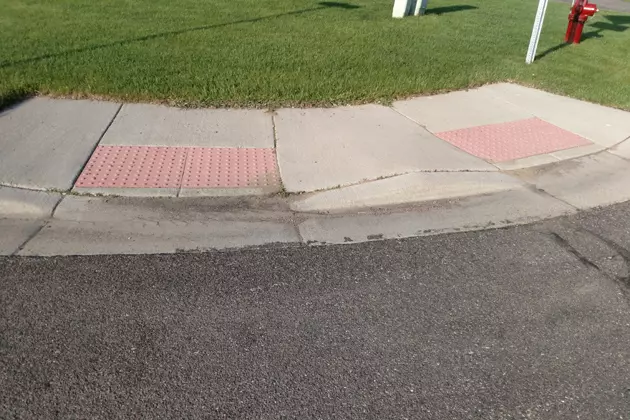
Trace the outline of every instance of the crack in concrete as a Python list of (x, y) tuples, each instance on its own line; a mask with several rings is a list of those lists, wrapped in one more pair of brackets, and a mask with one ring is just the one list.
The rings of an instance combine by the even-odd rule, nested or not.
[(30, 235), (27, 238), (24, 242), (17, 247), (15, 251), (10, 254), (11, 256), (15, 256), (19, 254), (26, 246), (29, 242), (35, 238), (48, 224), (50, 220), (45, 220), (40, 227), (39, 227)]
[(534, 184), (517, 176), (509, 174), (514, 177), (515, 177), (524, 183), (526, 188), (535, 193), (542, 196), (548, 197), (552, 199), (560, 202), (568, 206), (577, 211), (580, 211), (580, 208), (563, 199), (556, 196), (544, 189), (538, 187)]

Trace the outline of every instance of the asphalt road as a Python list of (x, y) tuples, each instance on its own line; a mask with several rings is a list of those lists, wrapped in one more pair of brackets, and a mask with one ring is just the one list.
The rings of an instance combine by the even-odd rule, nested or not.
[(630, 419), (630, 297), (628, 265), (630, 253), (630, 205), (624, 204), (592, 213), (530, 226), (490, 231), (340, 246), (275, 248), (177, 255), (35, 258), (0, 258), (0, 419), (218, 418), (285, 419)]

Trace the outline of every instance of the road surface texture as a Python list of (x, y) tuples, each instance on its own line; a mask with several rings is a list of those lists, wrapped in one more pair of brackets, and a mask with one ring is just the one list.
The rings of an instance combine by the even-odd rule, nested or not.
[(35, 258), (14, 257), (0, 258), (0, 419), (218, 418), (242, 419), (628, 419), (630, 415), (630, 324), (628, 270), (630, 235), (630, 203), (589, 213), (516, 228), (339, 246), (299, 246), (169, 255)]

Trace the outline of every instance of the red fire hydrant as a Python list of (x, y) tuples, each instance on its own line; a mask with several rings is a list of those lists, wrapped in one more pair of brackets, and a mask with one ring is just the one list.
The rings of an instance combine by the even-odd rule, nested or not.
[(588, 3), (588, 0), (575, 0), (569, 15), (569, 21), (565, 38), (565, 42), (570, 43), (580, 43), (582, 33), (584, 25), (588, 18), (593, 16), (598, 10), (596, 4)]

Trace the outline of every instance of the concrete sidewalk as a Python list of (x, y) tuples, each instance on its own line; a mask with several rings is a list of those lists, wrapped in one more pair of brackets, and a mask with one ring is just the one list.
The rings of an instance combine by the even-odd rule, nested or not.
[[(630, 199), (630, 113), (510, 84), (494, 84), (477, 89), (395, 102), (391, 107), (368, 105), (326, 109), (234, 110), (185, 110), (161, 106), (35, 98), (0, 113), (0, 229), (5, 233), (2, 253), (50, 253), (60, 241), (76, 241), (77, 223), (90, 223), (91, 232), (81, 231), (91, 241), (117, 231), (120, 235), (96, 253), (110, 251), (118, 240), (141, 230), (148, 218), (158, 224), (153, 233), (161, 235), (164, 246), (127, 248), (127, 252), (164, 251), (255, 245), (273, 242), (339, 243), (522, 223)], [(217, 202), (219, 196), (246, 197), (279, 194), (271, 211), (262, 215), (239, 201)], [(113, 208), (107, 198), (89, 198), (93, 195), (166, 198), (169, 202), (117, 201)], [(191, 220), (158, 210), (164, 206), (177, 209), (178, 214), (189, 214)], [(159, 221), (169, 221), (171, 228), (166, 235)], [(80, 240), (69, 252), (83, 252)], [(200, 205), (183, 197), (204, 198)], [(177, 223), (196, 222), (182, 230)], [(221, 241), (208, 240), (208, 235), (220, 235)], [(389, 219), (378, 215), (386, 207)], [(400, 213), (400, 206), (414, 207)], [(39, 241), (42, 247), (29, 251)], [(186, 207), (195, 204), (192, 214)]]
[[(266, 194), (284, 190), (290, 193), (309, 193), (340, 188), (411, 173), (437, 173), (433, 178), (440, 189), (448, 177), (439, 174), (457, 172), (479, 174), (526, 168), (597, 153), (617, 145), (630, 137), (630, 113), (575, 100), (511, 84), (496, 84), (472, 90), (400, 101), (391, 106), (369, 105), (324, 109), (236, 110), (221, 109), (185, 110), (162, 106), (37, 98), (29, 100), (0, 114), (0, 184), (28, 189), (128, 196), (210, 196)], [(431, 181), (425, 177), (422, 181), (423, 188)]]

